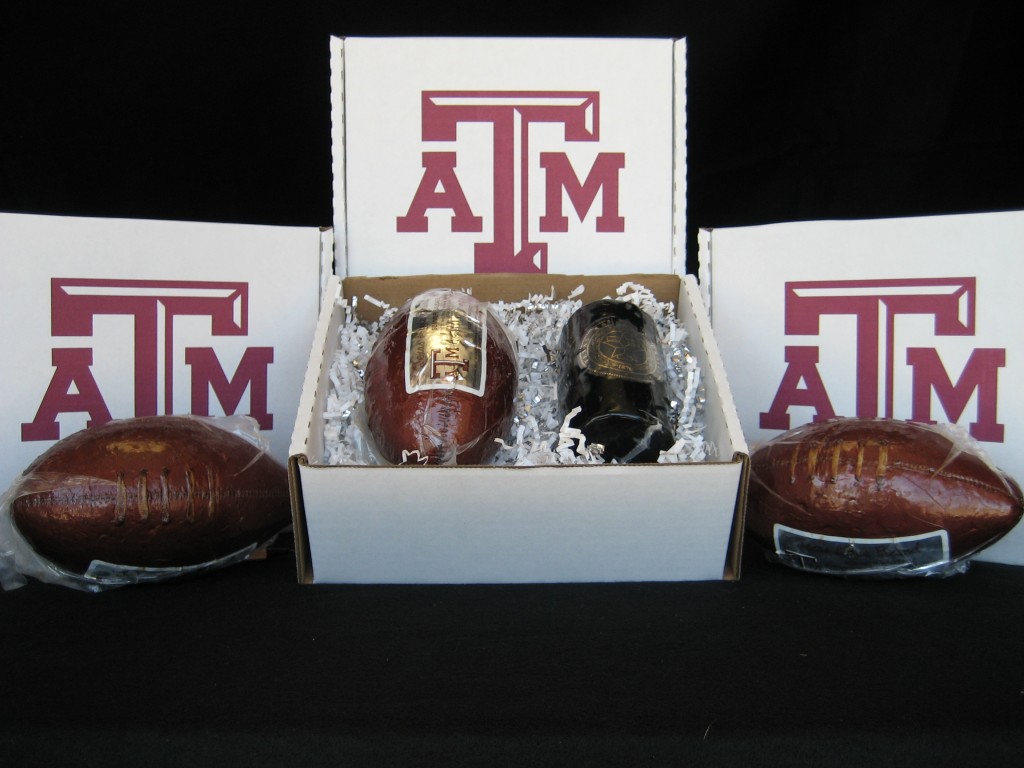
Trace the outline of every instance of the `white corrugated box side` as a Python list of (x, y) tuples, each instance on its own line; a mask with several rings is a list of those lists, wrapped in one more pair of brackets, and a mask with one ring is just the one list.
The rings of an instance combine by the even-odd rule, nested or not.
[[(968, 430), (995, 464), (1019, 481), (1024, 480), (1024, 401), (1017, 395), (1024, 386), (1024, 364), (1018, 355), (1024, 312), (1018, 289), (1023, 270), (1019, 256), (1024, 244), (1024, 211), (1000, 212), (867, 220), (798, 222), (700, 231), (701, 286), (727, 370), (732, 374), (733, 391), (746, 437), (755, 447), (789, 428), (829, 415), (892, 418), (956, 423)], [(978, 555), (977, 559), (1024, 566), (1024, 524)]]
[[(330, 283), (315, 336), (293, 436), (290, 464), (299, 581), (306, 583), (495, 583), (714, 580), (739, 578), (748, 462), (746, 446), (695, 279), (678, 275), (685, 260), (685, 45), (683, 41), (431, 40), (337, 40), (332, 40), (332, 75), (337, 279)], [(471, 288), (477, 297), (519, 300), (532, 293), (565, 295), (582, 282), (594, 298), (626, 279), (624, 272), (653, 288), (662, 300), (675, 300), (693, 352), (701, 359), (706, 383), (706, 440), (715, 447), (715, 459), (702, 463), (616, 466), (470, 467), (340, 466), (324, 464), (323, 415), (336, 330), (345, 317), (338, 300), (367, 293), (397, 304), (425, 287)], [(588, 179), (600, 177), (597, 169), (632, 167), (629, 137), (610, 130), (617, 123), (643, 125), (640, 143), (659, 145), (637, 153), (637, 167), (655, 175), (656, 195), (633, 195), (624, 181), (619, 199), (604, 198), (612, 175), (595, 185), (559, 177), (569, 232), (558, 232), (558, 203), (540, 207), (550, 228), (541, 229), (522, 189), (545, 189), (523, 183), (514, 190), (519, 206), (511, 231), (499, 222), (499, 193), (475, 179), (462, 158), (479, 156), (478, 135), (432, 134), (438, 121), (486, 122), (496, 138), (511, 117), (517, 132), (510, 140), (516, 153), (546, 152), (546, 168), (591, 168)], [(409, 57), (441, 72), (421, 79), (374, 124), (384, 143), (376, 145), (360, 126), (372, 105), (357, 93), (372, 93), (378, 76), (377, 102), (400, 97), (393, 87)], [(600, 61), (612, 84), (588, 75), (583, 93), (548, 80), (559, 68), (579, 74), (579, 58)], [(375, 181), (361, 179), (381, 156), (405, 152), (414, 169), (405, 182), (377, 167)], [(616, 93), (648, 93), (655, 88), (650, 120), (630, 106), (630, 122), (616, 115)], [(656, 226), (616, 227), (615, 212), (629, 223), (648, 206), (660, 211)], [(528, 51), (545, 77), (516, 77), (520, 60), (509, 51)], [(430, 504), (430, 491), (458, 487), (460, 505)], [(588, 156), (556, 151), (577, 128)], [(638, 54), (655, 72), (653, 85), (632, 69)], [(449, 221), (461, 214), (481, 226), (454, 233)], [(614, 143), (616, 152), (594, 154), (599, 103), (602, 131), (597, 149)], [(396, 231), (423, 212), (427, 231)], [(492, 180), (503, 161), (494, 146), (486, 177)], [(612, 219), (603, 226), (611, 246), (597, 237), (597, 213)], [(363, 198), (391, 188), (392, 198), (376, 198), (370, 211)], [(455, 107), (449, 117), (424, 117), (424, 111)], [(394, 64), (381, 74), (372, 64), (383, 56)], [(550, 121), (559, 123), (559, 143), (546, 132)], [(542, 124), (540, 138), (522, 128), (532, 122)], [(512, 269), (480, 269), (482, 263), (512, 265)], [(438, 249), (453, 253), (451, 260), (429, 255)], [(422, 210), (430, 202), (449, 211)], [(593, 246), (594, 259), (580, 256)]]

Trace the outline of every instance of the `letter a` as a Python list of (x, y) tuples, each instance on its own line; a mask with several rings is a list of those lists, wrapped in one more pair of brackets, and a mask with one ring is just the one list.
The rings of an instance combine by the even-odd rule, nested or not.
[[(835, 413), (817, 367), (819, 352), (817, 347), (786, 346), (785, 359), (788, 365), (769, 411), (760, 413), (760, 427), (764, 429), (788, 430), (791, 426), (788, 410), (791, 406), (811, 406), (817, 411), (812, 421), (822, 421), (834, 417)], [(805, 386), (801, 387), (801, 381)]]
[(448, 209), (452, 211), (451, 232), (481, 232), (483, 227), (482, 218), (473, 214), (460, 183), (455, 173), (456, 157), (455, 152), (423, 152), (422, 159), (424, 172), (412, 202), (406, 215), (397, 217), (397, 232), (428, 232), (428, 222), (426, 214), (427, 209)]
[[(88, 413), (90, 418), (86, 426), (98, 426), (111, 420), (111, 416), (96, 382), (91, 372), (92, 350), (87, 348), (58, 348), (52, 350), (52, 361), (55, 371), (34, 420), (21, 425), (22, 442), (60, 440), (60, 426), (56, 419), (60, 413)], [(78, 393), (71, 392), (73, 386)]]

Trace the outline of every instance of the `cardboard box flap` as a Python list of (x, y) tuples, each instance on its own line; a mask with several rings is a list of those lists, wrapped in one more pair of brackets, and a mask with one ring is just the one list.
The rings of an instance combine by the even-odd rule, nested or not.
[(636, 271), (685, 273), (686, 187), (686, 40), (554, 38), (357, 38), (331, 39), (332, 145), (337, 274), (374, 276), (480, 272), (620, 273), (624, 255)]

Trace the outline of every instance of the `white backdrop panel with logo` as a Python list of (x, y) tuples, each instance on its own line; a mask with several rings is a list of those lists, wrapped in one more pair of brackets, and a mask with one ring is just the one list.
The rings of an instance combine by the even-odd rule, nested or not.
[(286, 462), (292, 426), (319, 306), (322, 247), (329, 253), (330, 232), (305, 228), (8, 214), (0, 214), (0, 277), (8, 292), (0, 308), (6, 374), (0, 416), (0, 484), (5, 488), (38, 455), (60, 438), (94, 423), (140, 415), (188, 413), (216, 416), (235, 413), (253, 415), (270, 439), (274, 457)]

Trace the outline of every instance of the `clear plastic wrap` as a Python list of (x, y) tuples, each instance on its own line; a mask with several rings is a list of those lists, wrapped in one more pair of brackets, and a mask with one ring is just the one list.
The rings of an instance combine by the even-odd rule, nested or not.
[(517, 394), (518, 373), (516, 354), (506, 328), (486, 304), (459, 290), (433, 289), (418, 293), (381, 331), (365, 366), (364, 408), (369, 429), (379, 452), (392, 464), (429, 464), (458, 465), (487, 463), (499, 449), (495, 441), (508, 435)]
[(558, 359), (560, 370), (558, 393), (562, 413), (576, 412), (568, 424), (579, 429), (593, 445), (600, 446), (602, 459), (623, 463), (656, 461), (660, 454), (674, 445), (666, 367), (659, 348), (653, 319), (634, 304), (604, 299), (586, 304), (569, 318), (559, 338)]
[(965, 573), (972, 557), (1006, 534), (1023, 517), (1024, 499), (1016, 482), (992, 463), (979, 444), (963, 428), (949, 424), (930, 425), (898, 420), (841, 418), (798, 427), (757, 448), (752, 454), (747, 529), (750, 538), (762, 547), (770, 560), (804, 571), (839, 576), (887, 578), (942, 577)]
[[(512, 426), (490, 463), (505, 466), (604, 463), (600, 451), (591, 446), (570, 423), (573, 414), (560, 414), (557, 392), (559, 370), (556, 352), (561, 331), (568, 318), (582, 306), (582, 285), (567, 296), (533, 295), (516, 302), (501, 301), (489, 303), (489, 308), (502, 322), (513, 342), (518, 359), (519, 383)], [(367, 357), (382, 328), (398, 309), (384, 306), (384, 315), (375, 322), (368, 323), (356, 320), (350, 304), (348, 320), (340, 325), (330, 372), (330, 385), (324, 417), (325, 447), (324, 462), (330, 464), (384, 464), (367, 435), (365, 411), (363, 407), (363, 378)], [(660, 302), (648, 288), (635, 283), (624, 283), (616, 292), (615, 299), (637, 305), (654, 318), (668, 376), (675, 443), (658, 457), (660, 463), (694, 462), (713, 458), (703, 436), (704, 385), (700, 363), (687, 346), (685, 329), (678, 323), (672, 302)], [(361, 299), (382, 307), (370, 296)]]
[[(43, 582), (94, 592), (134, 584), (159, 582), (190, 575), (195, 575), (243, 561), (255, 551), (273, 541), (279, 531), (267, 536), (253, 529), (254, 539), (221, 556), (199, 563), (169, 567), (124, 565), (93, 558), (82, 572), (57, 564), (37, 551), (16, 524), (13, 513), (15, 502), (38, 494), (57, 493), (91, 493), (99, 489), (101, 493), (119, 500), (125, 492), (119, 485), (119, 478), (90, 476), (85, 474), (33, 470), (41, 460), (37, 459), (0, 497), (0, 586), (7, 590), (24, 586), (30, 577)], [(192, 420), (232, 434), (256, 449), (245, 463), (230, 470), (237, 477), (248, 471), (259, 472), (267, 466), (259, 462), (273, 461), (269, 455), (269, 440), (260, 432), (257, 422), (249, 416), (202, 417), (195, 416), (156, 418)], [(115, 424), (127, 424), (138, 420), (118, 420)], [(59, 448), (64, 441), (60, 441), (50, 451)], [(114, 514), (122, 514), (116, 508)]]

